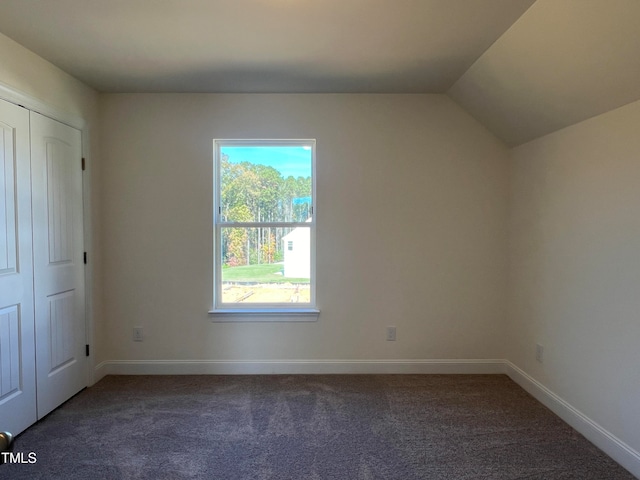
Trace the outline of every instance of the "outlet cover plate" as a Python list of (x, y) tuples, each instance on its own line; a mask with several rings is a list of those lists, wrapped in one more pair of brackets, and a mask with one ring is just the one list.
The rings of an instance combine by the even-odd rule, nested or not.
[(388, 326), (387, 329), (387, 333), (386, 340), (389, 341), (395, 341), (396, 339), (396, 327), (394, 326)]

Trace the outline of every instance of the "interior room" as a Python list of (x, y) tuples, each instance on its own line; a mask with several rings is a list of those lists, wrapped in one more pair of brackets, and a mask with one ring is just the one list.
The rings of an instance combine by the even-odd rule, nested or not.
[[(252, 382), (252, 390), (266, 377), (293, 383), (312, 376), (352, 375), (358, 379), (385, 377), (379, 389), (391, 392), (409, 377), (428, 383), (432, 375), (457, 375), (468, 387), (483, 378), (510, 399), (502, 381), (522, 390), (572, 428), (625, 473), (640, 478), (640, 192), (640, 3), (636, 0), (434, 0), (391, 2), (384, 0), (171, 0), (167, 1), (3, 0), (0, 4), (0, 99), (18, 120), (0, 119), (15, 156), (5, 155), (4, 216), (0, 216), (5, 257), (0, 260), (0, 384), (0, 430), (14, 431), (14, 455), (0, 466), (0, 472), (42, 472), (46, 462), (31, 464), (19, 441), (66, 408), (56, 409), (80, 390), (99, 405), (111, 395), (110, 382), (122, 375), (124, 390), (134, 394), (136, 376), (157, 376), (156, 388), (166, 388), (161, 376), (221, 375), (219, 382)], [(214, 143), (215, 139), (311, 139), (315, 140), (314, 255), (315, 313), (215, 312), (214, 237)], [(43, 206), (41, 225), (49, 225), (49, 240), (38, 225), (39, 202), (56, 198), (49, 183), (37, 184), (38, 139), (57, 138), (49, 119), (72, 129), (77, 137), (78, 169), (73, 175), (81, 229), (68, 260), (52, 246), (55, 208)], [(49, 242), (49, 265), (79, 265), (79, 284), (46, 293), (38, 263), (39, 243)], [(67, 324), (77, 347), (53, 367), (39, 366), (40, 359), (72, 347), (46, 333), (67, 304), (81, 312), (77, 326)], [(76, 370), (64, 395), (52, 377), (71, 366)], [(494, 472), (454, 478), (524, 478), (500, 474), (499, 461)], [(359, 478), (386, 478), (371, 463)], [(42, 171), (57, 172), (51, 159)]]

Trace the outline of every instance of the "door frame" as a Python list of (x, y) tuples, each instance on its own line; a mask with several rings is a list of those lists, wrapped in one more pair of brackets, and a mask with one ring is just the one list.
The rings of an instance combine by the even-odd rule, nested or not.
[(89, 128), (88, 122), (83, 118), (63, 111), (42, 101), (35, 97), (1, 81), (0, 82), (0, 98), (9, 102), (33, 111), (81, 131), (81, 145), (82, 157), (86, 160), (85, 164), (86, 168), (82, 175), (83, 232), (84, 250), (87, 254), (88, 258), (84, 273), (85, 293), (85, 343), (91, 346), (85, 369), (85, 380), (87, 387), (95, 384), (95, 352), (94, 331), (93, 290), (93, 260), (92, 249), (93, 231), (91, 219), (91, 177), (92, 167)]

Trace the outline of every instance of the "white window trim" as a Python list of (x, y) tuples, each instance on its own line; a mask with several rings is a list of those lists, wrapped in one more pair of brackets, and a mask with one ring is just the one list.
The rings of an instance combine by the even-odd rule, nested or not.
[[(213, 240), (213, 307), (209, 312), (215, 322), (254, 321), (316, 321), (321, 310), (317, 307), (316, 290), (316, 224), (317, 220), (316, 165), (316, 139), (214, 139), (213, 144)], [(220, 150), (224, 146), (312, 146), (312, 206), (311, 222), (280, 222), (276, 223), (258, 222), (247, 222), (241, 223), (221, 222), (220, 194), (221, 190), (220, 161), (221, 157)], [(259, 304), (248, 304), (238, 305), (221, 303), (222, 287), (221, 277), (222, 259), (219, 250), (222, 226), (226, 227), (241, 226), (245, 227), (280, 226), (302, 226), (310, 229), (310, 302), (294, 306), (285, 303)]]

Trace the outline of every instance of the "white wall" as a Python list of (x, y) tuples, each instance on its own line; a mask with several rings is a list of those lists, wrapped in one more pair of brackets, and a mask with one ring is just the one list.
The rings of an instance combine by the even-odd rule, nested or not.
[[(640, 451), (640, 137), (640, 102), (636, 102), (513, 149), (510, 232), (511, 246), (508, 338), (508, 359), (585, 415), (634, 449)], [(535, 362), (535, 343), (544, 345), (544, 364)]]
[(0, 33), (0, 81), (61, 111), (82, 118), (87, 121), (93, 120), (96, 113), (97, 93), (79, 81), (29, 50), (23, 47), (8, 37)]
[[(292, 95), (101, 94), (102, 177), (105, 317), (109, 360), (162, 359), (414, 359), (503, 358), (506, 279), (506, 236), (508, 181), (508, 150), (445, 95)], [(317, 138), (317, 298), (322, 313), (316, 323), (213, 323), (207, 313), (212, 303), (211, 247), (212, 143), (213, 138)], [(132, 343), (132, 326), (143, 326), (146, 337), (143, 343)], [(385, 342), (385, 326), (397, 325), (397, 342)]]
[[(93, 274), (88, 285), (90, 294), (87, 305), (94, 319), (95, 330), (90, 341), (94, 348), (94, 356), (98, 361), (102, 361), (100, 318), (101, 304), (99, 224), (99, 193), (98, 143), (97, 132), (92, 128), (97, 125), (98, 105), (98, 96), (96, 92), (50, 63), (15, 42), (7, 36), (0, 34), (0, 85), (45, 105), (58, 113), (66, 120), (71, 117), (85, 121), (87, 136), (83, 136), (83, 148), (88, 161), (88, 167), (85, 173), (85, 205), (91, 213), (85, 217), (89, 220), (85, 226), (89, 232), (90, 244), (84, 246), (91, 254), (89, 269)], [(51, 114), (50, 109), (42, 113)]]

